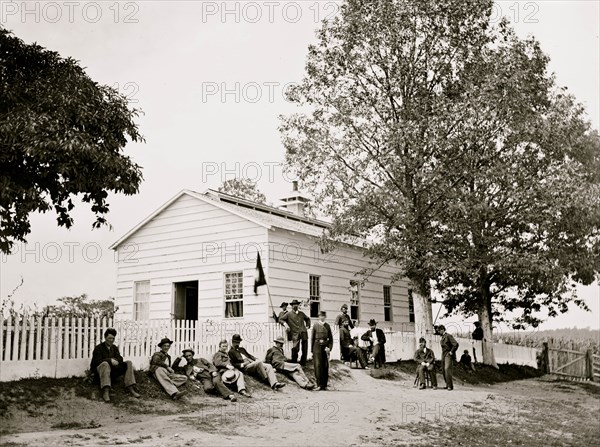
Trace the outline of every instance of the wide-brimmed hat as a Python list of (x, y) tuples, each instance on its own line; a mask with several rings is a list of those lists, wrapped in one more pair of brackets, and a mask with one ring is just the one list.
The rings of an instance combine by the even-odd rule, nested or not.
[(370, 319), (369, 323), (367, 324), (372, 325), (377, 325), (377, 321), (374, 319)]
[(236, 381), (236, 371), (234, 370), (226, 370), (222, 375), (222, 380), (224, 383), (228, 383), (230, 384)]
[(283, 335), (278, 337), (273, 340), (276, 343), (284, 344), (285, 342)]
[(242, 339), (241, 335), (237, 334), (234, 334), (232, 337), (232, 341), (237, 341), (241, 342), (242, 340)]
[(190, 348), (187, 348), (182, 351), (182, 354), (186, 354), (184, 353), (189, 352), (192, 354), (193, 357), (195, 354), (194, 350)]
[(161, 340), (158, 344), (158, 347), (162, 347), (165, 343), (171, 344), (169, 345), (173, 344), (173, 341), (166, 337), (162, 339)]
[(293, 307), (293, 305), (298, 305), (302, 303), (296, 299), (295, 299), (290, 303)]
[(288, 307), (289, 304), (286, 302), (282, 302), (280, 306), (280, 308), (284, 308), (284, 309)]

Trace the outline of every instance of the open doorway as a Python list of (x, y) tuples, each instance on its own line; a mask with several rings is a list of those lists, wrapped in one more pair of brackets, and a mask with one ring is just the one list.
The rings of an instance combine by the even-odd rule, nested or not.
[(180, 320), (198, 320), (198, 281), (188, 281), (184, 282), (179, 282), (173, 283), (173, 310), (174, 318)]

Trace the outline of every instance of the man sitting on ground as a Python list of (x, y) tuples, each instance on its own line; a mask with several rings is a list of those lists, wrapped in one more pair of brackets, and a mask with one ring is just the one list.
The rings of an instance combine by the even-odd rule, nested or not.
[(234, 334), (232, 337), (232, 345), (229, 351), (229, 357), (232, 365), (244, 373), (257, 377), (262, 381), (267, 380), (273, 390), (277, 390), (285, 386), (285, 384), (278, 381), (274, 369), (272, 365), (263, 363), (247, 352), (247, 350), (240, 346), (242, 339), (239, 334)]
[(213, 363), (221, 375), (223, 383), (228, 386), (235, 386), (239, 394), (249, 398), (253, 397), (247, 392), (243, 373), (235, 369), (235, 367), (231, 364), (228, 352), (228, 344), (227, 340), (222, 340), (219, 344), (219, 351), (216, 352), (213, 357)]
[(476, 371), (475, 370), (475, 368), (473, 364), (470, 356), (468, 350), (465, 349), (460, 359), (459, 363), (468, 370)]
[(187, 375), (176, 374), (171, 365), (171, 358), (168, 352), (172, 343), (171, 339), (163, 338), (158, 345), (160, 351), (156, 352), (151, 358), (149, 371), (156, 379), (167, 393), (175, 400), (181, 398), (187, 392), (178, 390), (177, 387), (187, 383)]
[(173, 368), (176, 372), (180, 372), (186, 375), (189, 379), (199, 381), (202, 385), (204, 392), (208, 394), (214, 394), (218, 393), (225, 399), (231, 400), (234, 403), (237, 399), (231, 391), (222, 383), (221, 376), (218, 372), (216, 367), (210, 362), (203, 358), (194, 358), (195, 352), (191, 349), (185, 349), (181, 352), (187, 363), (183, 366), (179, 366), (183, 357), (178, 357), (173, 364)]
[(130, 360), (124, 361), (120, 353), (118, 348), (114, 343), (117, 333), (116, 329), (108, 328), (104, 333), (104, 342), (97, 345), (94, 349), (91, 362), (90, 369), (95, 378), (100, 380), (100, 385), (102, 392), (102, 396), (105, 402), (110, 402), (110, 397), (109, 392), (111, 388), (113, 380), (124, 374), (124, 380), (126, 388), (133, 397), (139, 398), (140, 394), (136, 391), (135, 370)]
[(280, 336), (274, 340), (274, 346), (268, 350), (265, 358), (265, 362), (273, 366), (279, 373), (289, 373), (299, 386), (307, 390), (313, 390), (315, 386), (310, 381), (306, 376), (300, 364), (288, 362), (283, 350), (284, 338)]
[(432, 388), (435, 390), (437, 389), (437, 380), (435, 370), (435, 357), (433, 351), (426, 347), (426, 341), (422, 336), (419, 340), (419, 349), (417, 349), (414, 356), (414, 360), (417, 364), (417, 373), (419, 377), (420, 389), (426, 389), (425, 378), (425, 370), (428, 370), (430, 376)]

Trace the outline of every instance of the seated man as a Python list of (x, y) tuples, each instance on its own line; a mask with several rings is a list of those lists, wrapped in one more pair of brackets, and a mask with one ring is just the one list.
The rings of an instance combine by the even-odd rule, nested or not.
[(300, 387), (309, 390), (313, 390), (315, 386), (310, 381), (306, 376), (300, 364), (292, 363), (288, 362), (283, 350), (284, 338), (280, 336), (274, 340), (275, 345), (268, 350), (266, 355), (265, 362), (273, 366), (278, 372), (285, 373), (290, 373), (292, 377)]
[(470, 356), (468, 350), (464, 350), (464, 351), (460, 359), (459, 363), (467, 369), (470, 370), (475, 371), (475, 369)]
[(363, 350), (361, 350), (355, 346), (354, 341), (351, 335), (349, 328), (349, 321), (343, 321), (340, 330), (340, 344), (342, 360), (346, 361), (351, 362), (358, 360), (362, 368), (366, 368), (367, 364), (366, 357)]
[(384, 333), (381, 329), (377, 328), (377, 323), (373, 318), (369, 322), (370, 329), (362, 335), (361, 339), (365, 341), (370, 341), (372, 347), (372, 351), (371, 355), (373, 360), (374, 366), (377, 369), (385, 366), (386, 359), (385, 356), (385, 348), (386, 338)]
[(249, 398), (252, 397), (247, 391), (243, 374), (239, 371), (231, 364), (229, 356), (227, 352), (228, 350), (228, 344), (227, 340), (222, 340), (219, 344), (219, 351), (216, 352), (213, 357), (213, 364), (221, 375), (223, 383), (228, 386), (235, 386), (239, 394)]
[(285, 386), (285, 384), (278, 381), (274, 369), (270, 364), (266, 364), (258, 360), (250, 354), (244, 348), (240, 346), (242, 339), (239, 334), (234, 334), (232, 337), (232, 345), (228, 355), (232, 365), (244, 373), (254, 376), (263, 381), (267, 380), (272, 389), (276, 390)]
[(172, 343), (172, 341), (167, 338), (163, 338), (158, 345), (160, 351), (156, 352), (151, 358), (149, 371), (156, 379), (167, 393), (175, 400), (181, 398), (187, 392), (178, 390), (177, 387), (187, 383), (187, 375), (176, 374), (171, 365), (171, 358), (168, 352)]
[(120, 353), (118, 348), (114, 343), (117, 332), (114, 328), (108, 328), (104, 333), (104, 342), (97, 345), (94, 349), (91, 362), (90, 369), (95, 379), (99, 379), (103, 398), (105, 402), (109, 402), (110, 398), (109, 391), (113, 382), (111, 381), (124, 374), (124, 380), (126, 388), (133, 397), (139, 398), (140, 394), (136, 390), (135, 371), (131, 361), (124, 361)]
[(180, 372), (186, 375), (190, 380), (197, 380), (201, 382), (203, 389), (205, 393), (216, 394), (217, 392), (225, 399), (231, 400), (233, 402), (238, 400), (231, 391), (222, 383), (221, 376), (214, 365), (204, 358), (194, 358), (195, 352), (191, 349), (183, 349), (182, 354), (186, 361), (185, 366), (179, 366), (182, 358), (178, 357), (173, 364), (173, 368), (176, 372)]
[(422, 336), (419, 340), (419, 349), (417, 349), (414, 356), (414, 360), (417, 364), (417, 372), (419, 377), (420, 389), (426, 389), (425, 380), (425, 369), (429, 370), (432, 387), (435, 391), (437, 388), (437, 380), (435, 370), (435, 357), (433, 351), (426, 347), (426, 341)]

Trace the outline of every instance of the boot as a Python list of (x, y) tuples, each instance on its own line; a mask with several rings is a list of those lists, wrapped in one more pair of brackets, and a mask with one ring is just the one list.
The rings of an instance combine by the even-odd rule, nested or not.
[(127, 388), (128, 392), (135, 398), (140, 398), (141, 396), (135, 389), (133, 385), (128, 387)]
[(170, 396), (174, 399), (172, 400), (177, 400), (179, 399), (186, 394), (186, 391), (179, 391)]
[(103, 388), (102, 393), (102, 397), (105, 402), (110, 402), (110, 387), (107, 386)]

